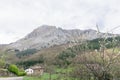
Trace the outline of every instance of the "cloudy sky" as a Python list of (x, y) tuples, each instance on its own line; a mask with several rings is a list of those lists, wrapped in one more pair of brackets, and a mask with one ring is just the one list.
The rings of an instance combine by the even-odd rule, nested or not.
[[(115, 27), (120, 25), (120, 0), (0, 0), (0, 44), (3, 44), (13, 42), (23, 37), (34, 29), (44, 24), (58, 26), (56, 27), (61, 27), (67, 29), (71, 29), (75, 28), (82, 29), (87, 29), (91, 28), (92, 29), (96, 29), (95, 25), (98, 24), (99, 27), (101, 31), (108, 31), (114, 28)], [(120, 33), (120, 28), (116, 28), (118, 29), (114, 30), (115, 33)]]

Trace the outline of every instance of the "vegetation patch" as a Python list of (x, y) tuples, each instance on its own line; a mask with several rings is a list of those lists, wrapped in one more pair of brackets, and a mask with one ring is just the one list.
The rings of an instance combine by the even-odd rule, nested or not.
[(16, 54), (16, 55), (19, 59), (20, 58), (24, 56), (28, 56), (33, 54), (37, 52), (37, 50), (35, 49), (26, 49), (28, 50), (18, 51)]
[(20, 70), (16, 65), (12, 64), (10, 66), (9, 64), (8, 70), (13, 73), (17, 75), (18, 76), (25, 76), (26, 74), (24, 70)]

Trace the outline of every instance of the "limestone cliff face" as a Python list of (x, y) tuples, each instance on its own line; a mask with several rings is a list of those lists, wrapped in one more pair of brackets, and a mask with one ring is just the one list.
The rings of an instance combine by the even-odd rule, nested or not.
[[(77, 29), (67, 30), (61, 28), (57, 28), (54, 26), (42, 25), (44, 26), (41, 26), (34, 30), (29, 34), (23, 38), (19, 40), (14, 43), (9, 44), (10, 47), (16, 48), (20, 50), (22, 50), (30, 48), (34, 48), (39, 49), (51, 47), (51, 46), (64, 44), (69, 42), (73, 42), (83, 40), (91, 40), (96, 38), (103, 37), (104, 35), (104, 33), (100, 33), (98, 36), (97, 31), (91, 29), (87, 30), (81, 30)], [(108, 37), (112, 36), (112, 34), (109, 34)]]

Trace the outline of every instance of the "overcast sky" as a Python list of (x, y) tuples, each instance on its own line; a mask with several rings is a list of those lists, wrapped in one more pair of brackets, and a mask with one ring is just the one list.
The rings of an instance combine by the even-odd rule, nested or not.
[[(82, 29), (87, 29), (91, 28), (92, 29), (96, 29), (95, 25), (98, 24), (101, 31), (107, 31), (115, 27), (120, 25), (120, 0), (0, 0), (0, 44), (8, 43), (13, 42), (23, 37), (34, 29), (44, 24), (49, 25), (53, 25), (59, 27), (61, 27), (67, 29), (71, 29), (75, 28)], [(119, 28), (113, 32), (120, 33), (120, 28)]]

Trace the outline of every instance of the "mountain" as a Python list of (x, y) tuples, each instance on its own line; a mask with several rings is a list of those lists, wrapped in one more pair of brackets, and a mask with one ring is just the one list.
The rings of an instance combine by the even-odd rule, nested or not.
[[(105, 35), (105, 33), (99, 33), (99, 34), (98, 36), (97, 31), (90, 29), (86, 30), (82, 30), (76, 29), (67, 30), (60, 28), (58, 28), (54, 26), (42, 25), (44, 26), (41, 26), (34, 30), (29, 34), (23, 38), (13, 43), (9, 44), (9, 47), (15, 48), (20, 50), (31, 49), (36, 48), (34, 49), (39, 49), (39, 50), (43, 48), (48, 48), (56, 45), (67, 44), (65, 43), (76, 42), (86, 40), (90, 40), (102, 37), (106, 36)], [(112, 34), (108, 34), (107, 37), (109, 37), (113, 36)]]

